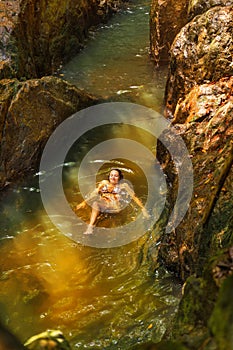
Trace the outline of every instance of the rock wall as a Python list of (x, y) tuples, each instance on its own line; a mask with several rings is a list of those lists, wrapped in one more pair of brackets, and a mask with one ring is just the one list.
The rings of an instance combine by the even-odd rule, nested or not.
[[(233, 349), (231, 333), (233, 328), (230, 290), (232, 289), (233, 265), (233, 196), (233, 85), (233, 55), (233, 2), (225, 0), (190, 0), (187, 9), (186, 23), (175, 37), (169, 52), (169, 70), (165, 98), (165, 116), (170, 119), (173, 132), (180, 135), (184, 140), (192, 162), (194, 179), (192, 197), (187, 213), (177, 228), (170, 233), (162, 233), (158, 255), (159, 259), (184, 282), (183, 295), (176, 317), (170, 330), (165, 339), (174, 341), (178, 350), (182, 348), (200, 350), (219, 349), (217, 350)], [(159, 144), (158, 155), (166, 173), (172, 189), (168, 196), (168, 210), (173, 208), (179, 185), (177, 170), (169, 155), (163, 146)], [(165, 2), (155, 1), (160, 5)], [(166, 25), (170, 26), (170, 19)], [(161, 346), (166, 345), (165, 340)]]
[[(209, 227), (210, 221), (220, 196), (225, 195), (230, 201), (230, 197), (228, 192), (229, 186), (225, 187), (225, 182), (228, 178), (233, 160), (233, 100), (230, 96), (233, 88), (233, 77), (221, 78), (218, 82), (195, 86), (181, 103), (177, 105), (175, 116), (173, 123), (175, 132), (182, 136), (192, 160), (194, 181), (193, 194), (187, 214), (179, 226), (177, 227), (173, 238), (177, 244), (171, 246), (169, 236), (163, 241), (163, 245), (160, 250), (161, 255), (166, 261), (166, 256), (175, 256), (177, 265), (175, 269), (184, 280), (191, 274), (198, 272), (202, 267), (202, 261), (198, 268), (198, 261), (201, 257), (204, 258), (207, 252), (207, 248), (210, 244), (212, 235), (207, 227)], [(176, 176), (176, 171), (174, 168), (173, 183), (175, 191), (179, 185)], [(220, 221), (221, 230), (223, 230), (223, 217), (230, 218), (225, 214)], [(230, 221), (226, 224), (226, 228), (230, 225)]]
[(39, 79), (34, 79), (24, 82), (20, 82), (15, 79), (1, 81), (1, 107), (2, 105), (0, 125), (1, 127), (0, 178), (0, 188), (4, 187), (10, 182), (19, 180), (24, 176), (37, 170), (41, 155), (46, 142), (49, 137), (57, 126), (65, 119), (77, 111), (85, 108), (96, 103), (95, 98), (80, 90), (60, 79), (50, 76)]
[(176, 107), (177, 102), (185, 96), (190, 91), (193, 86), (214, 81), (226, 76), (231, 76), (233, 73), (232, 59), (233, 43), (233, 6), (223, 7), (218, 6), (210, 9), (201, 15), (194, 17), (180, 32), (176, 37), (171, 47), (170, 54), (170, 58), (169, 75), (167, 83), (165, 100), (166, 98), (167, 111), (168, 115), (172, 117)]
[(216, 6), (222, 6), (222, 7), (226, 6), (230, 6), (233, 4), (232, 0), (207, 0), (209, 1), (203, 0), (191, 0), (189, 1), (188, 10), (188, 19), (190, 20), (194, 17), (201, 14), (205, 13), (208, 10)]
[(34, 0), (10, 0), (8, 1), (2, 1), (0, 5), (1, 12), (0, 23), (0, 35), (1, 39), (0, 54), (0, 61), (2, 61), (0, 68), (0, 78), (7, 78), (15, 76), (19, 78), (24, 77), (28, 79), (33, 78), (38, 78), (43, 76), (52, 74), (59, 68), (60, 64), (68, 59), (79, 51), (83, 46), (89, 28), (103, 21), (107, 20), (113, 13), (117, 11), (123, 0)]

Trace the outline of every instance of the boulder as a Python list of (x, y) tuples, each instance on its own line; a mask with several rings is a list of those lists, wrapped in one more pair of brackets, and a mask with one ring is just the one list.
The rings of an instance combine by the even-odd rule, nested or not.
[(166, 115), (172, 118), (179, 99), (183, 99), (195, 85), (199, 85), (217, 80), (223, 77), (232, 75), (233, 71), (232, 58), (231, 53), (233, 49), (233, 6), (227, 7), (216, 7), (212, 8), (203, 14), (199, 16), (194, 17), (192, 21), (185, 25), (175, 39), (171, 48), (171, 58), (168, 78), (167, 82), (165, 95), (166, 103)]
[(70, 116), (77, 111), (96, 103), (95, 99), (86, 93), (81, 91), (75, 87), (60, 79), (55, 77), (44, 77), (41, 79), (35, 79), (24, 82), (19, 82), (16, 80), (3, 81), (1, 98), (3, 98), (1, 118), (2, 140), (0, 159), (1, 168), (0, 173), (1, 177), (0, 182), (0, 187), (11, 181), (22, 178), (22, 176), (34, 171), (38, 168), (39, 160), (45, 144), (47, 140), (56, 127), (66, 118)]
[(231, 0), (191, 0), (189, 1), (188, 10), (188, 19), (190, 20), (194, 17), (201, 14), (205, 13), (208, 10), (216, 6), (229, 6), (233, 5), (233, 1)]

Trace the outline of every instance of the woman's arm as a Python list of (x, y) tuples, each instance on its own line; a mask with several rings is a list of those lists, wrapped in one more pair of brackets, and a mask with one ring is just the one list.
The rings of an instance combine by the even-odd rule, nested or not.
[(150, 216), (146, 209), (139, 198), (136, 196), (132, 188), (127, 184), (124, 185), (124, 186), (131, 197), (137, 205), (141, 208), (143, 216), (147, 218), (151, 217)]
[(137, 205), (141, 208), (143, 216), (146, 218), (149, 218), (150, 216), (146, 209), (143, 205), (140, 199), (134, 194), (133, 196), (132, 194), (132, 198)]
[(76, 206), (75, 209), (78, 210), (85, 207), (86, 203), (87, 204), (85, 200), (83, 201)]

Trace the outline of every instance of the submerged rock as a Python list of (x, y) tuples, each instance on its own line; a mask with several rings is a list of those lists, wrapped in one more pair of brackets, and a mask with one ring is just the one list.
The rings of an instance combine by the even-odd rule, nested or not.
[(164, 341), (154, 344), (153, 343), (138, 345), (139, 346), (134, 346), (129, 350), (189, 350), (185, 346), (180, 343), (171, 341)]
[(0, 171), (0, 187), (4, 187), (5, 184), (14, 180), (22, 178), (23, 175), (36, 171), (44, 147), (47, 140), (56, 127), (65, 119), (77, 111), (96, 103), (95, 98), (60, 79), (53, 77), (45, 77), (38, 80), (29, 80), (23, 83), (16, 80), (3, 81), (1, 97), (3, 101), (1, 115), (1, 127), (2, 141), (0, 157), (1, 168)]

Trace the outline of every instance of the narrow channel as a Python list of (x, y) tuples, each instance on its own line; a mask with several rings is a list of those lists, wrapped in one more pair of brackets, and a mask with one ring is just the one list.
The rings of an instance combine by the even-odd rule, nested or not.
[[(117, 248), (99, 249), (81, 245), (64, 236), (53, 226), (42, 205), (37, 174), (26, 183), (13, 188), (5, 193), (4, 204), (1, 204), (1, 218), (0, 255), (1, 276), (0, 283), (1, 317), (5, 322), (23, 342), (30, 337), (47, 329), (60, 329), (71, 344), (72, 349), (128, 349), (133, 345), (161, 339), (178, 304), (180, 296), (180, 287), (176, 280), (164, 270), (156, 270), (152, 267), (151, 258), (147, 248), (153, 244), (153, 237), (160, 232), (147, 232), (146, 236), (129, 244)], [(135, 1), (130, 6), (119, 13), (106, 25), (93, 32), (84, 50), (63, 68), (61, 73), (64, 79), (99, 97), (121, 101), (130, 100), (160, 111), (166, 77), (166, 70), (156, 71), (149, 57), (149, 3), (144, 1)], [(102, 141), (103, 137), (125, 133), (126, 138), (128, 131), (109, 126), (104, 130), (94, 130), (86, 135), (73, 149), (65, 164), (64, 181), (67, 198), (73, 204), (79, 201), (79, 194), (72, 181), (76, 174), (74, 165), (96, 144)], [(117, 165), (122, 168), (131, 170), (127, 174), (134, 184), (137, 193), (142, 199), (147, 184), (139, 167), (118, 158)], [(153, 151), (154, 139), (147, 138), (148, 145)], [(106, 172), (114, 165), (110, 162), (103, 168)], [(110, 219), (105, 219), (106, 225), (111, 224)], [(145, 139), (145, 135), (141, 134), (138, 139)]]
[(149, 28), (149, 20), (150, 2), (147, 0), (137, 0), (130, 3), (130, 7), (121, 11), (106, 24), (101, 26), (95, 31), (91, 33), (87, 44), (80, 54), (63, 67), (61, 74), (64, 79), (82, 89), (102, 98), (118, 100), (123, 101), (127, 99), (154, 109), (160, 111), (163, 100), (164, 91), (167, 74), (167, 67), (156, 69), (150, 57)]

